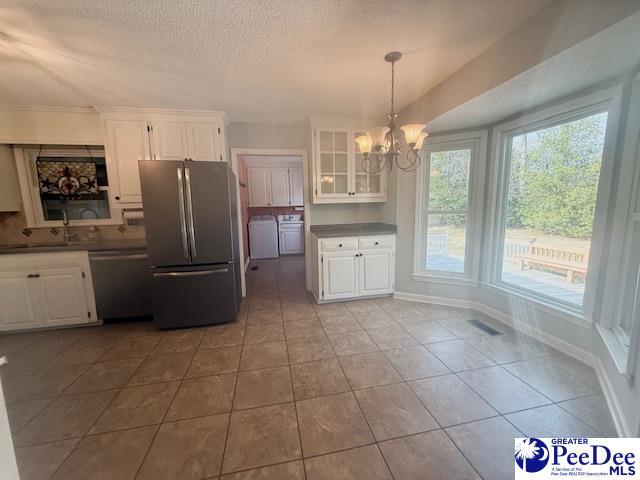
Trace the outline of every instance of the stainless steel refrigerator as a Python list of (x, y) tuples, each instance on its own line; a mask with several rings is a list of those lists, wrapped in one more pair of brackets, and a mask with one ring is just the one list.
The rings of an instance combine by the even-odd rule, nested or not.
[(235, 320), (240, 305), (241, 289), (235, 176), (226, 163), (212, 162), (140, 160), (139, 164), (149, 264), (152, 272), (152, 304), (155, 327), (163, 329), (223, 323)]

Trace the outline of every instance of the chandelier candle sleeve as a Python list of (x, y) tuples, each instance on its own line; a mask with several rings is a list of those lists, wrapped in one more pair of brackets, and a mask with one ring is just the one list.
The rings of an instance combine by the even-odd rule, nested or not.
[(410, 124), (401, 127), (401, 129), (404, 133), (406, 142), (411, 148), (415, 147), (417, 143), (420, 139), (422, 132), (425, 126), (424, 124)]
[(354, 138), (358, 145), (360, 153), (365, 154), (365, 155), (370, 153), (372, 149), (373, 143), (371, 135), (367, 133)]

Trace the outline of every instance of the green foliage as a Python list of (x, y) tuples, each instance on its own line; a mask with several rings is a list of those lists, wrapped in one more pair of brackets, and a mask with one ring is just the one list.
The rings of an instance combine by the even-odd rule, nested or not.
[[(514, 137), (511, 146), (510, 177), (506, 218), (508, 228), (530, 228), (548, 234), (587, 239), (591, 236), (604, 142), (607, 114), (601, 113), (563, 124)], [(430, 212), (467, 210), (468, 199), (470, 149), (433, 152), (430, 157), (429, 208)], [(463, 226), (466, 222), (466, 215), (442, 214), (431, 216), (435, 224), (442, 225)]]
[[(466, 210), (468, 201), (468, 193), (470, 149), (438, 152), (433, 152), (430, 159), (431, 169), (429, 184), (429, 211), (447, 211)], [(438, 215), (441, 223), (456, 226), (463, 226), (466, 222), (466, 215)]]
[(513, 138), (510, 184), (507, 208), (507, 226), (511, 228), (528, 227), (548, 234), (579, 238), (590, 238), (595, 208), (606, 123), (606, 112)]

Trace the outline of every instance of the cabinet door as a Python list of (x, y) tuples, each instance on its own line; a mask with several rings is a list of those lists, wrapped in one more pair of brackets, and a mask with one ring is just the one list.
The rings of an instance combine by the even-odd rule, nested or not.
[(187, 131), (188, 158), (198, 161), (223, 161), (221, 150), (220, 141), (221, 130), (218, 123), (204, 122), (191, 122), (186, 125)]
[(291, 205), (289, 193), (289, 168), (268, 168), (271, 188), (271, 195), (270, 206), (287, 206)]
[(326, 300), (351, 298), (359, 296), (358, 279), (358, 263), (357, 251), (344, 251), (346, 252), (328, 253), (323, 254), (322, 263), (323, 293), (322, 298)]
[(280, 230), (280, 248), (279, 250), (281, 254), (296, 254), (303, 253), (304, 251), (303, 233), (302, 226), (298, 228), (286, 228)]
[(84, 287), (82, 268), (78, 267), (66, 267), (38, 270), (39, 278), (36, 278), (42, 315), (41, 322), (58, 325), (84, 323), (89, 322), (89, 309)]
[(186, 123), (182, 122), (155, 121), (151, 123), (153, 144), (153, 158), (159, 160), (185, 160), (188, 156)]
[(13, 329), (28, 328), (30, 325), (38, 323), (38, 311), (37, 296), (35, 293), (35, 284), (34, 279), (27, 276), (30, 272), (23, 272), (19, 271), (15, 272), (7, 271), (9, 272), (0, 272), (0, 306), (0, 329)]
[(249, 193), (249, 207), (262, 206), (270, 206), (271, 202), (271, 181), (269, 173), (269, 169), (261, 167), (252, 167), (247, 169)]
[(110, 188), (116, 203), (121, 204), (141, 203), (140, 179), (138, 167), (138, 160), (150, 160), (149, 143), (149, 133), (147, 129), (147, 123), (143, 121), (136, 121), (114, 120), (106, 121), (107, 139), (106, 151)]
[[(356, 132), (354, 136), (354, 182), (353, 186), (354, 198), (367, 198), (376, 199), (385, 198), (386, 192), (386, 171), (374, 174), (369, 174), (364, 171), (363, 166), (364, 155), (359, 152), (359, 148), (355, 142), (355, 138), (365, 132)], [(371, 166), (366, 168), (371, 170)]]
[(393, 250), (382, 250), (361, 251), (362, 255), (359, 259), (359, 267), (360, 295), (372, 295), (389, 293), (393, 292), (394, 264), (394, 255)]
[(317, 198), (334, 199), (340, 199), (351, 198), (351, 173), (352, 143), (350, 139), (351, 135), (349, 130), (330, 129), (332, 130), (318, 129), (315, 132), (316, 147), (315, 164), (316, 174), (316, 194)]
[(303, 187), (303, 168), (289, 168), (290, 199), (291, 205), (296, 206), (303, 206), (304, 202)]

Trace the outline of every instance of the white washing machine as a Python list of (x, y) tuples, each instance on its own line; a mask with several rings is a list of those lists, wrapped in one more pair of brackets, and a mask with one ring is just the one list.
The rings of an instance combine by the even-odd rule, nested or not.
[(249, 227), (249, 255), (251, 259), (274, 258), (279, 257), (278, 240), (278, 226), (275, 217), (271, 215), (250, 216)]

